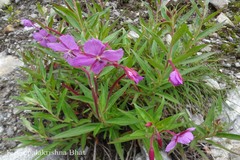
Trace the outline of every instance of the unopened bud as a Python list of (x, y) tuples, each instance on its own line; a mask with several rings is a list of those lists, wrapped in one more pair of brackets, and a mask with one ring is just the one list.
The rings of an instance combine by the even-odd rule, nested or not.
[(172, 13), (168, 11), (166, 11), (166, 13), (170, 19), (172, 17)]
[(151, 145), (149, 152), (149, 158), (150, 160), (154, 160), (155, 155), (154, 154), (154, 150), (152, 146)]
[(152, 126), (152, 122), (148, 122), (144, 125), (147, 127), (151, 127)]

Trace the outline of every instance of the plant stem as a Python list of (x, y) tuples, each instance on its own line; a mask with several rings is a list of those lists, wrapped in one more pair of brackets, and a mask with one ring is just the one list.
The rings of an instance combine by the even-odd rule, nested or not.
[(79, 95), (79, 93), (69, 86), (64, 83), (62, 83), (62, 86), (66, 88), (74, 94), (77, 95)]
[(63, 35), (61, 33), (49, 27), (46, 26), (44, 27), (51, 31), (59, 35)]
[(126, 74), (125, 73), (117, 79), (111, 87), (109, 92), (108, 95), (105, 109), (103, 110), (106, 111), (108, 104), (110, 98), (112, 94), (114, 88), (120, 80), (124, 77), (125, 77)]
[(96, 91), (93, 86), (92, 84), (90, 75), (88, 71), (84, 68), (80, 67), (80, 69), (86, 73), (89, 83), (89, 86), (92, 92), (93, 100), (94, 100), (95, 108), (97, 116), (98, 119), (101, 120), (101, 117), (99, 113), (98, 102), (98, 97)]

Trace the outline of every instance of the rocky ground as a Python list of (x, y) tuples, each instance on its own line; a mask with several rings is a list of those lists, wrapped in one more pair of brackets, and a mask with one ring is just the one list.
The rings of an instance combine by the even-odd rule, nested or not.
[[(19, 20), (23, 18), (38, 18), (38, 12), (35, 4), (39, 2), (48, 8), (53, 0), (21, 0), (9, 1), (14, 8), (10, 8), (2, 7), (3, 2), (7, 4), (8, 0), (0, 0), (0, 27), (0, 152), (5, 153), (4, 155), (0, 155), (0, 159), (6, 160), (11, 159), (15, 160), (17, 155), (20, 153), (24, 153), (24, 150), (16, 153), (11, 154), (7, 151), (19, 145), (15, 142), (5, 140), (5, 138), (12, 138), (23, 134), (23, 128), (20, 121), (20, 117), (25, 113), (19, 113), (16, 106), (24, 105), (12, 98), (18, 94), (17, 80), (25, 78), (19, 67), (23, 65), (20, 59), (20, 54), (24, 49), (24, 47), (32, 42), (32, 30), (27, 29), (20, 25)], [(201, 42), (210, 44), (210, 45), (197, 54), (200, 54), (211, 51), (218, 52), (221, 58), (221, 67), (220, 71), (232, 78), (232, 82), (236, 85), (240, 85), (240, 20), (236, 20), (236, 15), (238, 15), (240, 19), (240, 3), (234, 0), (230, 2), (223, 0), (212, 0), (212, 10), (227, 7), (221, 14), (216, 17), (217, 23), (225, 21), (225, 27), (223, 30), (213, 34)], [(131, 0), (129, 2), (121, 1), (111, 1), (105, 4), (112, 8), (112, 17), (121, 17), (120, 21), (123, 26), (126, 23), (138, 23), (139, 19), (139, 16), (144, 16), (147, 11), (139, 11), (142, 3)], [(226, 114), (231, 115), (230, 120), (235, 121), (232, 130), (233, 133), (240, 134), (239, 129), (240, 131), (240, 87), (235, 90), (231, 90), (228, 92), (228, 96), (224, 110), (223, 119), (226, 119)], [(220, 151), (216, 148), (212, 148), (211, 153), (215, 159), (240, 159), (234, 155), (227, 152)], [(239, 142), (232, 142), (226, 141), (226, 146), (231, 149), (240, 153), (240, 146)], [(211, 79), (206, 82), (218, 89), (225, 87), (217, 80)], [(31, 152), (33, 152), (39, 148), (30, 148)], [(24, 154), (29, 156), (24, 159), (33, 159), (28, 154)], [(224, 140), (219, 139), (222, 143)], [(25, 150), (26, 153), (29, 152)]]

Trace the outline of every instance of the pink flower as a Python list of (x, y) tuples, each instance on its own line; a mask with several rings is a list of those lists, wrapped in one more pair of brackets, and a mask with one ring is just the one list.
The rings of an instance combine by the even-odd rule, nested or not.
[(178, 86), (183, 84), (183, 79), (181, 75), (177, 69), (174, 65), (171, 60), (168, 60), (168, 61), (172, 67), (172, 70), (174, 70), (170, 73), (169, 80), (174, 86)]
[(83, 66), (90, 66), (90, 68), (95, 74), (99, 74), (107, 64), (109, 62), (114, 62), (118, 61), (122, 58), (124, 53), (122, 49), (114, 50), (106, 50), (106, 45), (105, 45), (99, 40), (94, 38), (89, 40), (84, 44), (83, 49), (84, 52), (81, 56), (77, 56), (76, 58), (74, 58), (72, 66), (76, 67)]
[(26, 27), (34, 27), (34, 25), (30, 20), (26, 19), (22, 19), (21, 22), (21, 24), (25, 26)]
[(183, 84), (183, 79), (181, 75), (177, 69), (175, 69), (170, 73), (169, 80), (174, 86), (178, 86)]
[(75, 41), (73, 36), (67, 35), (63, 35), (59, 37), (59, 39), (60, 43), (48, 43), (47, 46), (55, 51), (59, 52), (63, 52), (64, 53), (64, 57), (69, 64), (73, 66), (74, 64), (73, 62), (75, 57), (81, 56), (80, 48), (79, 47)]
[(177, 144), (178, 143), (185, 144), (189, 144), (194, 138), (193, 134), (191, 132), (195, 130), (195, 128), (188, 128), (188, 129), (184, 131), (177, 134), (173, 133), (173, 131), (172, 134), (174, 134), (174, 135), (170, 142), (167, 146), (165, 150), (167, 152), (168, 152), (174, 148)]
[(46, 30), (43, 29), (39, 30), (40, 31), (34, 33), (33, 36), (34, 39), (40, 43), (40, 45), (44, 46), (42, 47), (47, 47), (47, 43), (54, 42), (58, 41), (56, 40), (58, 39), (54, 36), (48, 33)]
[(122, 68), (124, 69), (125, 73), (128, 77), (128, 78), (132, 80), (137, 84), (142, 80), (143, 80), (144, 77), (140, 76), (136, 71), (130, 68), (126, 67)]
[(149, 158), (150, 160), (154, 160), (155, 154), (154, 156), (154, 151), (153, 146), (150, 146), (149, 154)]

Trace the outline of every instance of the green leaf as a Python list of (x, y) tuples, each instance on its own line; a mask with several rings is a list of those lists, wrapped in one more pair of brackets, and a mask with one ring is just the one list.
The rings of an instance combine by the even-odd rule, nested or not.
[(156, 123), (156, 126), (159, 131), (166, 130), (171, 130), (182, 126), (186, 123), (177, 123), (177, 119), (185, 113), (179, 113), (177, 114), (176, 114), (172, 116), (166, 118)]
[(217, 137), (230, 139), (235, 140), (236, 140), (240, 141), (240, 135), (236, 134), (222, 132), (218, 132), (215, 136)]
[(208, 36), (213, 33), (217, 31), (221, 28), (222, 28), (224, 24), (222, 23), (218, 24), (217, 24), (207, 29), (202, 32), (196, 37), (195, 42), (196, 42), (205, 37)]
[(145, 122), (145, 123), (149, 122), (153, 122), (153, 119), (149, 113), (146, 112), (148, 111), (146, 111), (142, 108), (140, 107), (136, 104), (134, 104), (134, 106), (136, 110), (137, 115), (140, 115)]
[(206, 59), (215, 54), (214, 52), (209, 52), (211, 53), (205, 53), (201, 55), (197, 55), (192, 58), (188, 59), (184, 61), (180, 62), (180, 64), (188, 64), (198, 62), (202, 60)]
[(172, 39), (170, 46), (172, 46), (185, 34), (188, 29), (187, 24), (185, 24), (185, 23), (181, 25), (177, 30), (173, 36)]
[(176, 64), (183, 61), (184, 60), (185, 60), (193, 55), (203, 48), (207, 46), (206, 44), (202, 44), (202, 45), (192, 47), (190, 50), (183, 54), (179, 56), (174, 59), (173, 58), (173, 63)]
[(66, 89), (64, 89), (60, 94), (60, 96), (58, 100), (57, 107), (57, 116), (59, 116), (61, 110), (63, 105), (64, 105), (66, 95), (68, 90)]
[(130, 134), (128, 134), (122, 137), (118, 138), (111, 142), (109, 143), (111, 144), (123, 142), (125, 142), (138, 139), (143, 139), (148, 137), (149, 135), (149, 133), (146, 133), (145, 130), (138, 130)]
[(133, 124), (135, 124), (139, 122), (139, 120), (135, 118), (130, 119), (128, 116), (120, 116), (122, 117), (112, 118), (110, 119), (105, 121), (106, 123), (119, 125), (120, 126), (127, 126)]
[(106, 111), (110, 109), (116, 102), (124, 93), (128, 87), (129, 87), (130, 83), (126, 84), (125, 85), (125, 86), (113, 94), (110, 98), (108, 103), (106, 107), (107, 107), (106, 110)]
[(72, 11), (67, 8), (64, 7), (59, 5), (54, 4), (54, 10), (66, 21), (72, 26), (80, 31), (81, 31), (81, 27), (79, 23), (78, 24), (78, 19), (76, 14)]
[(118, 38), (119, 33), (123, 31), (122, 30), (121, 28), (120, 30), (116, 31), (109, 35), (101, 41), (104, 43), (109, 43)]
[(159, 121), (162, 115), (162, 113), (165, 103), (165, 99), (163, 96), (161, 103), (156, 110), (154, 114), (154, 121)]
[(95, 104), (93, 103), (93, 99), (85, 96), (77, 95), (79, 96), (68, 96), (69, 98), (81, 101), (82, 102), (89, 103), (91, 105)]
[(94, 129), (100, 125), (102, 124), (96, 123), (90, 123), (74, 128), (68, 130), (58, 134), (51, 138), (54, 139), (69, 138), (71, 137), (80, 136), (83, 134), (89, 133), (93, 131), (94, 131)]
[(34, 128), (33, 128), (31, 124), (26, 118), (22, 117), (21, 118), (21, 119), (23, 123), (23, 124), (30, 132), (34, 133), (38, 133), (38, 131)]
[(139, 56), (136, 52), (132, 50), (132, 51), (134, 55), (137, 60), (137, 61), (141, 67), (145, 72), (147, 76), (147, 77), (151, 78), (151, 81), (155, 81), (156, 79), (154, 76), (153, 72), (152, 74), (152, 69), (148, 63), (141, 58)]
[(153, 32), (155, 31), (152, 31), (146, 27), (144, 25), (143, 28), (144, 28), (150, 33), (153, 38), (157, 43), (162, 50), (166, 53), (168, 52), (166, 45), (163, 43), (160, 37), (160, 36), (157, 35)]
[(41, 90), (35, 85), (34, 86), (34, 92), (35, 92), (40, 103), (42, 107), (46, 109), (47, 111), (51, 113), (52, 111), (51, 110), (51, 106), (48, 105), (49, 103), (48, 104)]

